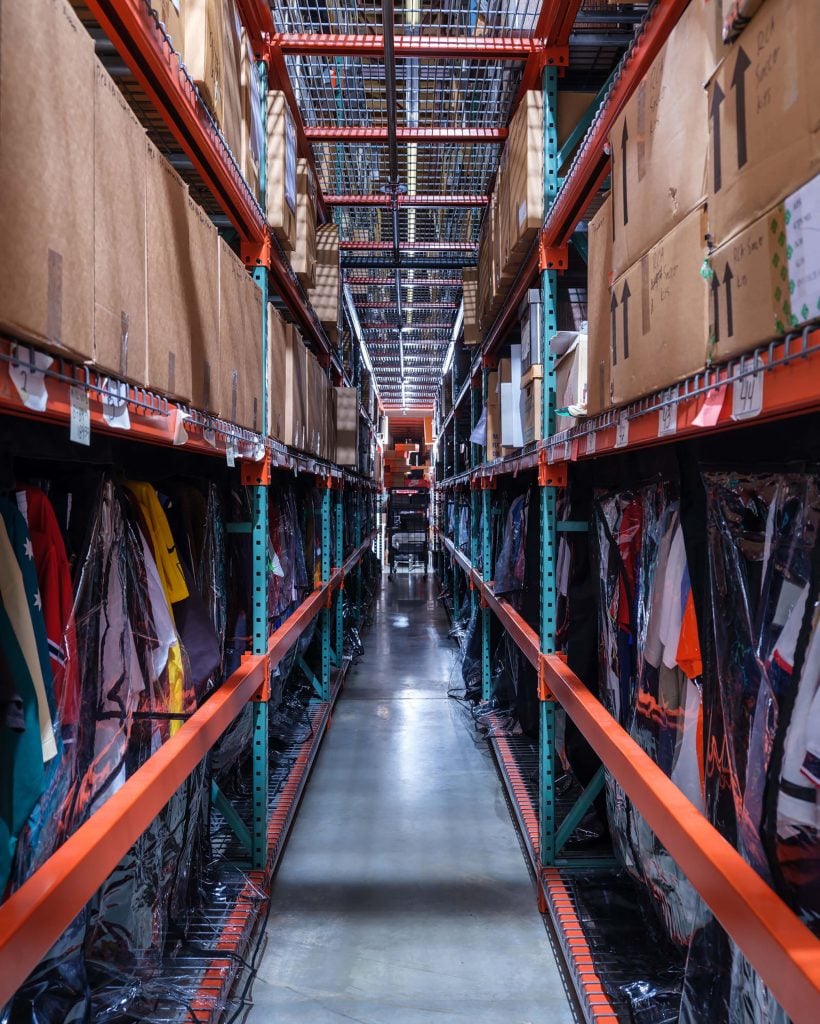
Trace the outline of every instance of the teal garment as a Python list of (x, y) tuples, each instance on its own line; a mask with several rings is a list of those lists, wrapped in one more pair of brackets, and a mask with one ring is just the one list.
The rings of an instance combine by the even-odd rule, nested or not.
[[(56, 766), (57, 758), (51, 757), (48, 767), (44, 762), (40, 715), (35, 684), (7, 610), (0, 597), (0, 647), (8, 670), (23, 704), (24, 729), (20, 731), (0, 722), (0, 897), (6, 889), (19, 836), (46, 787), (47, 773)], [(30, 537), (26, 522), (15, 503), (0, 497), (0, 528), (5, 531), (21, 573), (25, 595), (19, 595), (18, 609), (23, 603), (29, 612), (51, 723), (55, 720), (56, 710), (47, 637)]]
[(45, 773), (40, 736), (37, 699), (33, 682), (5, 609), (0, 600), (0, 649), (23, 703), (24, 731), (9, 729), (4, 723), (0, 723), (0, 899), (5, 891), (14, 857), (18, 837), (44, 790)]

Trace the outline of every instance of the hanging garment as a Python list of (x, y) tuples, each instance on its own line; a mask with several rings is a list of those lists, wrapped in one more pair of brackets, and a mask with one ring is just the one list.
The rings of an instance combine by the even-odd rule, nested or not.
[(27, 524), (31, 538), (47, 636), (55, 698), (64, 738), (69, 737), (77, 722), (79, 710), (79, 682), (77, 677), (76, 640), (73, 622), (73, 592), (67, 553), (55, 512), (46, 494), (38, 488), (29, 486), (16, 492), (17, 505)]

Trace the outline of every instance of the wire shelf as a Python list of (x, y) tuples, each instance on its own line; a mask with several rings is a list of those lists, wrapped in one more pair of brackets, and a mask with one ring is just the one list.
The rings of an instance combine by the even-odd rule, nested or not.
[[(399, 126), (418, 128), (484, 128), (503, 127), (508, 123), (521, 78), (523, 61), (488, 61), (472, 59), (437, 59), (401, 58), (396, 60), (395, 86)], [(329, 127), (387, 127), (387, 85), (385, 63), (380, 59), (354, 56), (290, 55), (285, 59), (306, 128)]]
[[(423, 35), (450, 35), (529, 36), (534, 33), (542, 0), (482, 0), (478, 3), (441, 4), (432, 0), (398, 0), (394, 6), (394, 31)], [(289, 0), (275, 0), (272, 4), (275, 25), (278, 31), (287, 33), (328, 32), (347, 34), (381, 34), (384, 29), (381, 0), (329, 0), (300, 0), (298, 5)]]

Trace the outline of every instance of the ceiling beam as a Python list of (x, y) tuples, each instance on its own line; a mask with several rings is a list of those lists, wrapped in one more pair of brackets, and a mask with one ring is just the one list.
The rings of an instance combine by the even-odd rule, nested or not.
[[(412, 195), (398, 194), (396, 204), (400, 207), (483, 207), (488, 205), (489, 199), (487, 195), (465, 194), (416, 194)], [(391, 207), (393, 199), (389, 194), (374, 194), (364, 195), (346, 194), (340, 195), (325, 195), (325, 200), (328, 206), (366, 206)]]
[[(396, 138), (399, 143), (439, 143), (486, 144), (501, 143), (507, 138), (508, 129), (504, 127), (441, 127), (433, 128), (396, 126)], [(332, 126), (305, 128), (305, 137), (312, 143), (342, 142), (347, 143), (387, 143), (389, 130), (385, 127), (359, 126)]]
[[(433, 241), (429, 242), (399, 242), (399, 250), (403, 252), (430, 251), (453, 251), (478, 252), (479, 244), (468, 242), (444, 242)], [(340, 241), (339, 245), (340, 251), (393, 251), (394, 242), (390, 241)]]
[[(396, 58), (444, 58), (523, 61), (535, 53), (544, 53), (558, 66), (566, 66), (568, 61), (567, 45), (553, 46), (547, 39), (515, 37), (471, 36), (395, 35), (394, 50)], [(302, 55), (382, 57), (385, 51), (385, 36), (380, 34), (280, 33), (272, 35), (271, 44), (280, 48), (283, 54)]]

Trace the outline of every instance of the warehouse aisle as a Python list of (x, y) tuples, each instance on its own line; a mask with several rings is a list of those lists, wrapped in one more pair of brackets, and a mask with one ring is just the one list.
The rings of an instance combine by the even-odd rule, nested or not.
[(349, 677), (302, 804), (274, 886), (267, 946), (254, 987), (249, 1024), (356, 1021), (360, 1024), (422, 1024), (462, 1020), (477, 1024), (560, 1024), (573, 1019), (490, 753), (475, 745), (457, 704), (446, 696), (455, 659), (455, 645), (447, 639), (448, 619), (435, 600), (435, 578), (399, 576), (391, 583), (384, 577), (373, 626), (365, 637), (366, 652)]

